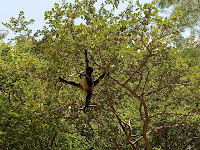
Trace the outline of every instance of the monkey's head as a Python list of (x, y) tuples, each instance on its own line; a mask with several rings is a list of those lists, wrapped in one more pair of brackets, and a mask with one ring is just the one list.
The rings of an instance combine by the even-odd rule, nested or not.
[(93, 70), (93, 68), (91, 67), (87, 67), (86, 70), (86, 74), (92, 74)]

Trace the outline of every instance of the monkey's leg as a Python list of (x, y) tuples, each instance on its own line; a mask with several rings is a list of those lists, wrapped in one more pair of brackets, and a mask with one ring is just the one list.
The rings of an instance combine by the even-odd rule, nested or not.
[(83, 112), (86, 113), (86, 111), (89, 105), (92, 94), (92, 92), (90, 90), (87, 94), (86, 99), (86, 104), (84, 108), (83, 107)]

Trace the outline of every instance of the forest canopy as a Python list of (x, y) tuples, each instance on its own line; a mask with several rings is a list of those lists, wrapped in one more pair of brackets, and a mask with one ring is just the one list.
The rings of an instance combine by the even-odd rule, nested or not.
[[(34, 19), (26, 20), (24, 12), (20, 12), (18, 18), (11, 18), (9, 23), (3, 23), (6, 27), (16, 33), (15, 37), (6, 43), (2, 41), (8, 33), (0, 29), (0, 133), (0, 148), (5, 149), (29, 149), (34, 150), (59, 149), (131, 149), (135, 150), (144, 149), (150, 150), (169, 149), (198, 149), (200, 145), (200, 74), (200, 46), (198, 32), (192, 32), (191, 36), (187, 38), (182, 37), (181, 33), (185, 27), (190, 27), (190, 18), (187, 18), (188, 26), (184, 22), (184, 10), (174, 9), (172, 14), (168, 17), (162, 16), (159, 7), (164, 6), (155, 2), (142, 4), (138, 1), (114, 0), (105, 0), (100, 3), (95, 0), (77, 0), (73, 3), (69, 3), (63, 0), (60, 4), (56, 3), (52, 9), (44, 13), (46, 24), (42, 29), (34, 32), (28, 26), (34, 23)], [(85, 66), (84, 52), (87, 48), (90, 61), (90, 65), (94, 67), (94, 79), (104, 72), (109, 71), (109, 75), (104, 78), (95, 89), (87, 112), (83, 113), (82, 109), (85, 104), (85, 93), (69, 85), (59, 82), (58, 77), (78, 82), (82, 81), (76, 73), (83, 71)], [(126, 3), (126, 7), (121, 13), (116, 13), (120, 5)], [(174, 2), (169, 5), (176, 5)]]

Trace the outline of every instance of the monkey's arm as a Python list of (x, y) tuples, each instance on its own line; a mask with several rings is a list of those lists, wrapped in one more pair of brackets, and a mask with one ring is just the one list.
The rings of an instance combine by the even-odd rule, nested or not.
[(86, 69), (89, 65), (89, 60), (87, 54), (87, 48), (85, 51), (85, 57)]
[(94, 81), (94, 86), (96, 86), (100, 81), (101, 80), (103, 79), (105, 75), (109, 75), (109, 71), (108, 73), (103, 73), (98, 79)]
[(82, 87), (80, 83), (78, 83), (71, 81), (64, 80), (63, 78), (59, 77), (58, 77), (60, 81), (61, 82), (69, 84), (77, 87), (82, 89)]

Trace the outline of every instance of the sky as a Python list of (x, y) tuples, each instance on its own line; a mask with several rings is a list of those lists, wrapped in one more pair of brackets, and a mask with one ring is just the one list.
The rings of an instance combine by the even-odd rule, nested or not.
[[(13, 17), (17, 18), (20, 11), (24, 11), (25, 16), (25, 20), (35, 19), (35, 23), (34, 24), (29, 26), (33, 31), (34, 32), (42, 28), (45, 24), (44, 17), (44, 13), (46, 10), (50, 10), (54, 7), (54, 3), (58, 3), (61, 4), (61, 0), (1, 0), (0, 11), (0, 30), (5, 29), (3, 30), (8, 29), (2, 25), (1, 22), (5, 22), (3, 23), (9, 22), (10, 18)], [(12, 38), (16, 35), (10, 31), (9, 30), (9, 34), (4, 41), (7, 42), (7, 39)], [(147, 2), (151, 2), (153, 0), (140, 0), (141, 3)], [(65, 0), (68, 2), (70, 2), (70, 0)], [(122, 7), (121, 9), (123, 9)]]
[[(34, 31), (38, 31), (37, 30), (42, 28), (45, 23), (44, 18), (44, 14), (45, 10), (49, 10), (54, 7), (54, 3), (59, 3), (62, 1), (58, 0), (2, 0), (1, 2), (0, 9), (0, 30), (3, 29), (5, 30), (6, 28), (1, 23), (2, 22), (7, 23), (5, 22), (9, 22), (10, 18), (13, 17), (17, 18), (20, 11), (24, 11), (26, 21), (27, 20), (34, 19), (35, 21), (35, 23), (29, 27)], [(9, 35), (6, 37), (9, 38), (14, 37), (14, 34), (9, 31)]]

